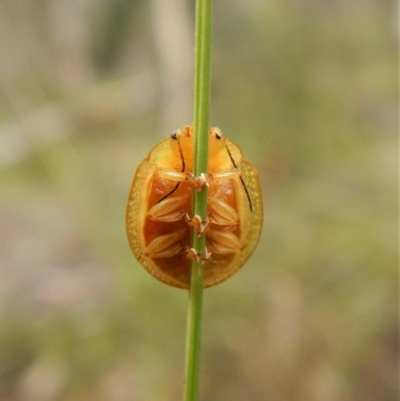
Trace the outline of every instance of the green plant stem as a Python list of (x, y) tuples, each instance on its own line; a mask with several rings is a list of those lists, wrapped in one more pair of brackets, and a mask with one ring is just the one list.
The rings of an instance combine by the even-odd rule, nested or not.
[[(211, 60), (212, 6), (212, 0), (196, 0), (195, 60), (194, 101), (194, 175), (197, 176), (208, 171), (208, 135), (210, 100)], [(185, 386), (185, 401), (196, 401), (198, 397), (201, 339), (201, 327), (204, 273), (203, 265), (199, 262), (191, 262), (191, 277), (187, 321), (186, 351)], [(206, 188), (193, 192), (193, 200), (192, 211), (193, 215), (199, 215), (204, 222), (206, 217), (207, 205), (207, 191)], [(201, 254), (205, 256), (205, 235), (199, 237), (192, 232), (192, 247)]]

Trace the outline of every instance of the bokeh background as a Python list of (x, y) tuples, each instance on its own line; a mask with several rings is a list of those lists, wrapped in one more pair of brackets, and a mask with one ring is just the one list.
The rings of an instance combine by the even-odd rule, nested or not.
[[(215, 1), (211, 122), (242, 147), (245, 156), (259, 167), (266, 213), (261, 243), (249, 263), (230, 280), (205, 292), (202, 351), (201, 400), (262, 401), (392, 401), (397, 400), (397, 246), (397, 87), (396, 4), (386, 0), (248, 0)], [(192, 103), (194, 0), (1, 0), (0, 9), (0, 401), (173, 401), (182, 399), (187, 292), (162, 285), (147, 274), (132, 256), (125, 237), (124, 220), (126, 201), (135, 168), (155, 143), (192, 120)]]

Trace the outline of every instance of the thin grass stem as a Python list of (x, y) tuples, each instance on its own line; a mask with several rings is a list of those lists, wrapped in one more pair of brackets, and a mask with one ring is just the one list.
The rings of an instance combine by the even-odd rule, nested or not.
[[(211, 60), (212, 20), (212, 0), (196, 0), (195, 55), (194, 104), (194, 173), (196, 177), (202, 173), (206, 173), (208, 169), (208, 136), (210, 101)], [(187, 321), (186, 350), (185, 384), (184, 401), (198, 401), (201, 340), (201, 330), (204, 272), (202, 262), (191, 262), (191, 280), (189, 294)], [(207, 190), (205, 188), (199, 191), (194, 191), (192, 209), (193, 215), (198, 215), (205, 221), (207, 208)], [(191, 246), (202, 255), (205, 255), (205, 235), (199, 237), (193, 232)]]

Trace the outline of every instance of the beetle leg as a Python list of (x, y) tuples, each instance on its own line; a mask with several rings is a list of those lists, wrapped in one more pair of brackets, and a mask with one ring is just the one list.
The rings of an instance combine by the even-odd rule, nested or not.
[(156, 237), (147, 247), (145, 254), (151, 258), (159, 258), (170, 257), (174, 256), (180, 252), (184, 248), (180, 241), (185, 235), (185, 230), (183, 229), (172, 233)]
[(206, 254), (204, 258), (202, 259), (202, 263), (204, 264), (209, 261), (212, 260), (212, 254), (208, 249), (206, 245), (205, 247), (205, 254)]
[[(194, 174), (190, 173), (181, 172), (171, 169), (157, 169), (157, 173), (159, 177), (167, 179), (176, 182), (182, 182), (186, 181), (190, 183), (196, 190), (200, 190), (204, 188), (209, 186), (210, 183), (213, 179), (211, 174), (201, 173), (197, 178)], [(219, 179), (224, 179), (223, 177)], [(218, 174), (220, 173), (215, 173)], [(230, 178), (232, 177), (227, 177)]]
[(185, 253), (186, 251), (186, 257), (189, 259), (193, 261), (198, 262), (200, 261), (199, 253), (193, 248), (186, 247)]
[(173, 181), (178, 182), (182, 182), (187, 181), (192, 184), (194, 188), (199, 190), (205, 187), (208, 187), (210, 182), (213, 181), (210, 174), (201, 173), (197, 178), (193, 173), (180, 172), (172, 169), (157, 169), (157, 173), (159, 177), (167, 179)]
[(242, 251), (243, 249), (242, 245), (238, 237), (231, 232), (222, 231), (210, 230), (207, 235), (208, 240), (208, 244), (212, 252), (219, 254), (223, 254), (238, 253)]
[(239, 216), (236, 210), (231, 206), (227, 203), (217, 198), (213, 197), (209, 197), (208, 202), (209, 206), (214, 210), (210, 215), (210, 220), (214, 223), (220, 225), (237, 225), (239, 222)]
[[(189, 181), (196, 190), (200, 190), (206, 187), (209, 187), (210, 183), (215, 180), (223, 180), (235, 178), (241, 175), (241, 170), (237, 169), (231, 169), (229, 170), (222, 170), (218, 172), (214, 173), (202, 173), (197, 177), (190, 173), (188, 174), (187, 181)], [(183, 172), (178, 174), (184, 174)]]
[(205, 255), (206, 256), (202, 257), (202, 254), (198, 252), (193, 248), (186, 247), (186, 256), (187, 258), (196, 262), (202, 261), (200, 262), (203, 264), (204, 264), (212, 259), (212, 255), (211, 252), (208, 251), (207, 247), (205, 247)]
[(210, 174), (201, 173), (200, 176), (197, 177), (192, 174), (189, 174), (188, 180), (196, 190), (200, 190), (204, 188), (209, 187), (209, 185), (212, 180), (212, 178)]
[(236, 251), (222, 245), (213, 241), (209, 240), (210, 241), (207, 241), (208, 246), (212, 253), (221, 255), (237, 253)]
[(222, 180), (236, 178), (241, 176), (242, 174), (241, 170), (236, 168), (232, 168), (234, 169), (224, 170), (223, 170), (210, 174), (212, 180)]
[(171, 222), (180, 220), (184, 215), (185, 212), (180, 208), (187, 200), (187, 196), (180, 197), (173, 197), (165, 199), (151, 207), (147, 214), (149, 218), (155, 221)]
[(185, 220), (190, 227), (194, 227), (197, 232), (198, 237), (199, 236), (204, 235), (209, 229), (209, 220), (208, 215), (205, 221), (203, 221), (199, 215), (195, 215), (192, 219), (186, 212), (185, 216)]
[(181, 172), (171, 169), (157, 169), (156, 172), (159, 177), (167, 179), (173, 181), (178, 182), (182, 182), (187, 180), (189, 175), (188, 173)]

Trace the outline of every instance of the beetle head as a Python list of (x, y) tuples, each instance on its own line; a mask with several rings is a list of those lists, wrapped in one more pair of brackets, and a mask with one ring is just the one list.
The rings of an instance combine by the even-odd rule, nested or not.
[[(175, 131), (171, 135), (171, 148), (176, 155), (181, 155), (185, 161), (189, 161), (193, 160), (194, 144), (194, 127), (192, 123)], [(210, 159), (214, 157), (224, 148), (224, 144), (223, 135), (220, 129), (215, 127), (209, 127), (209, 157)]]

